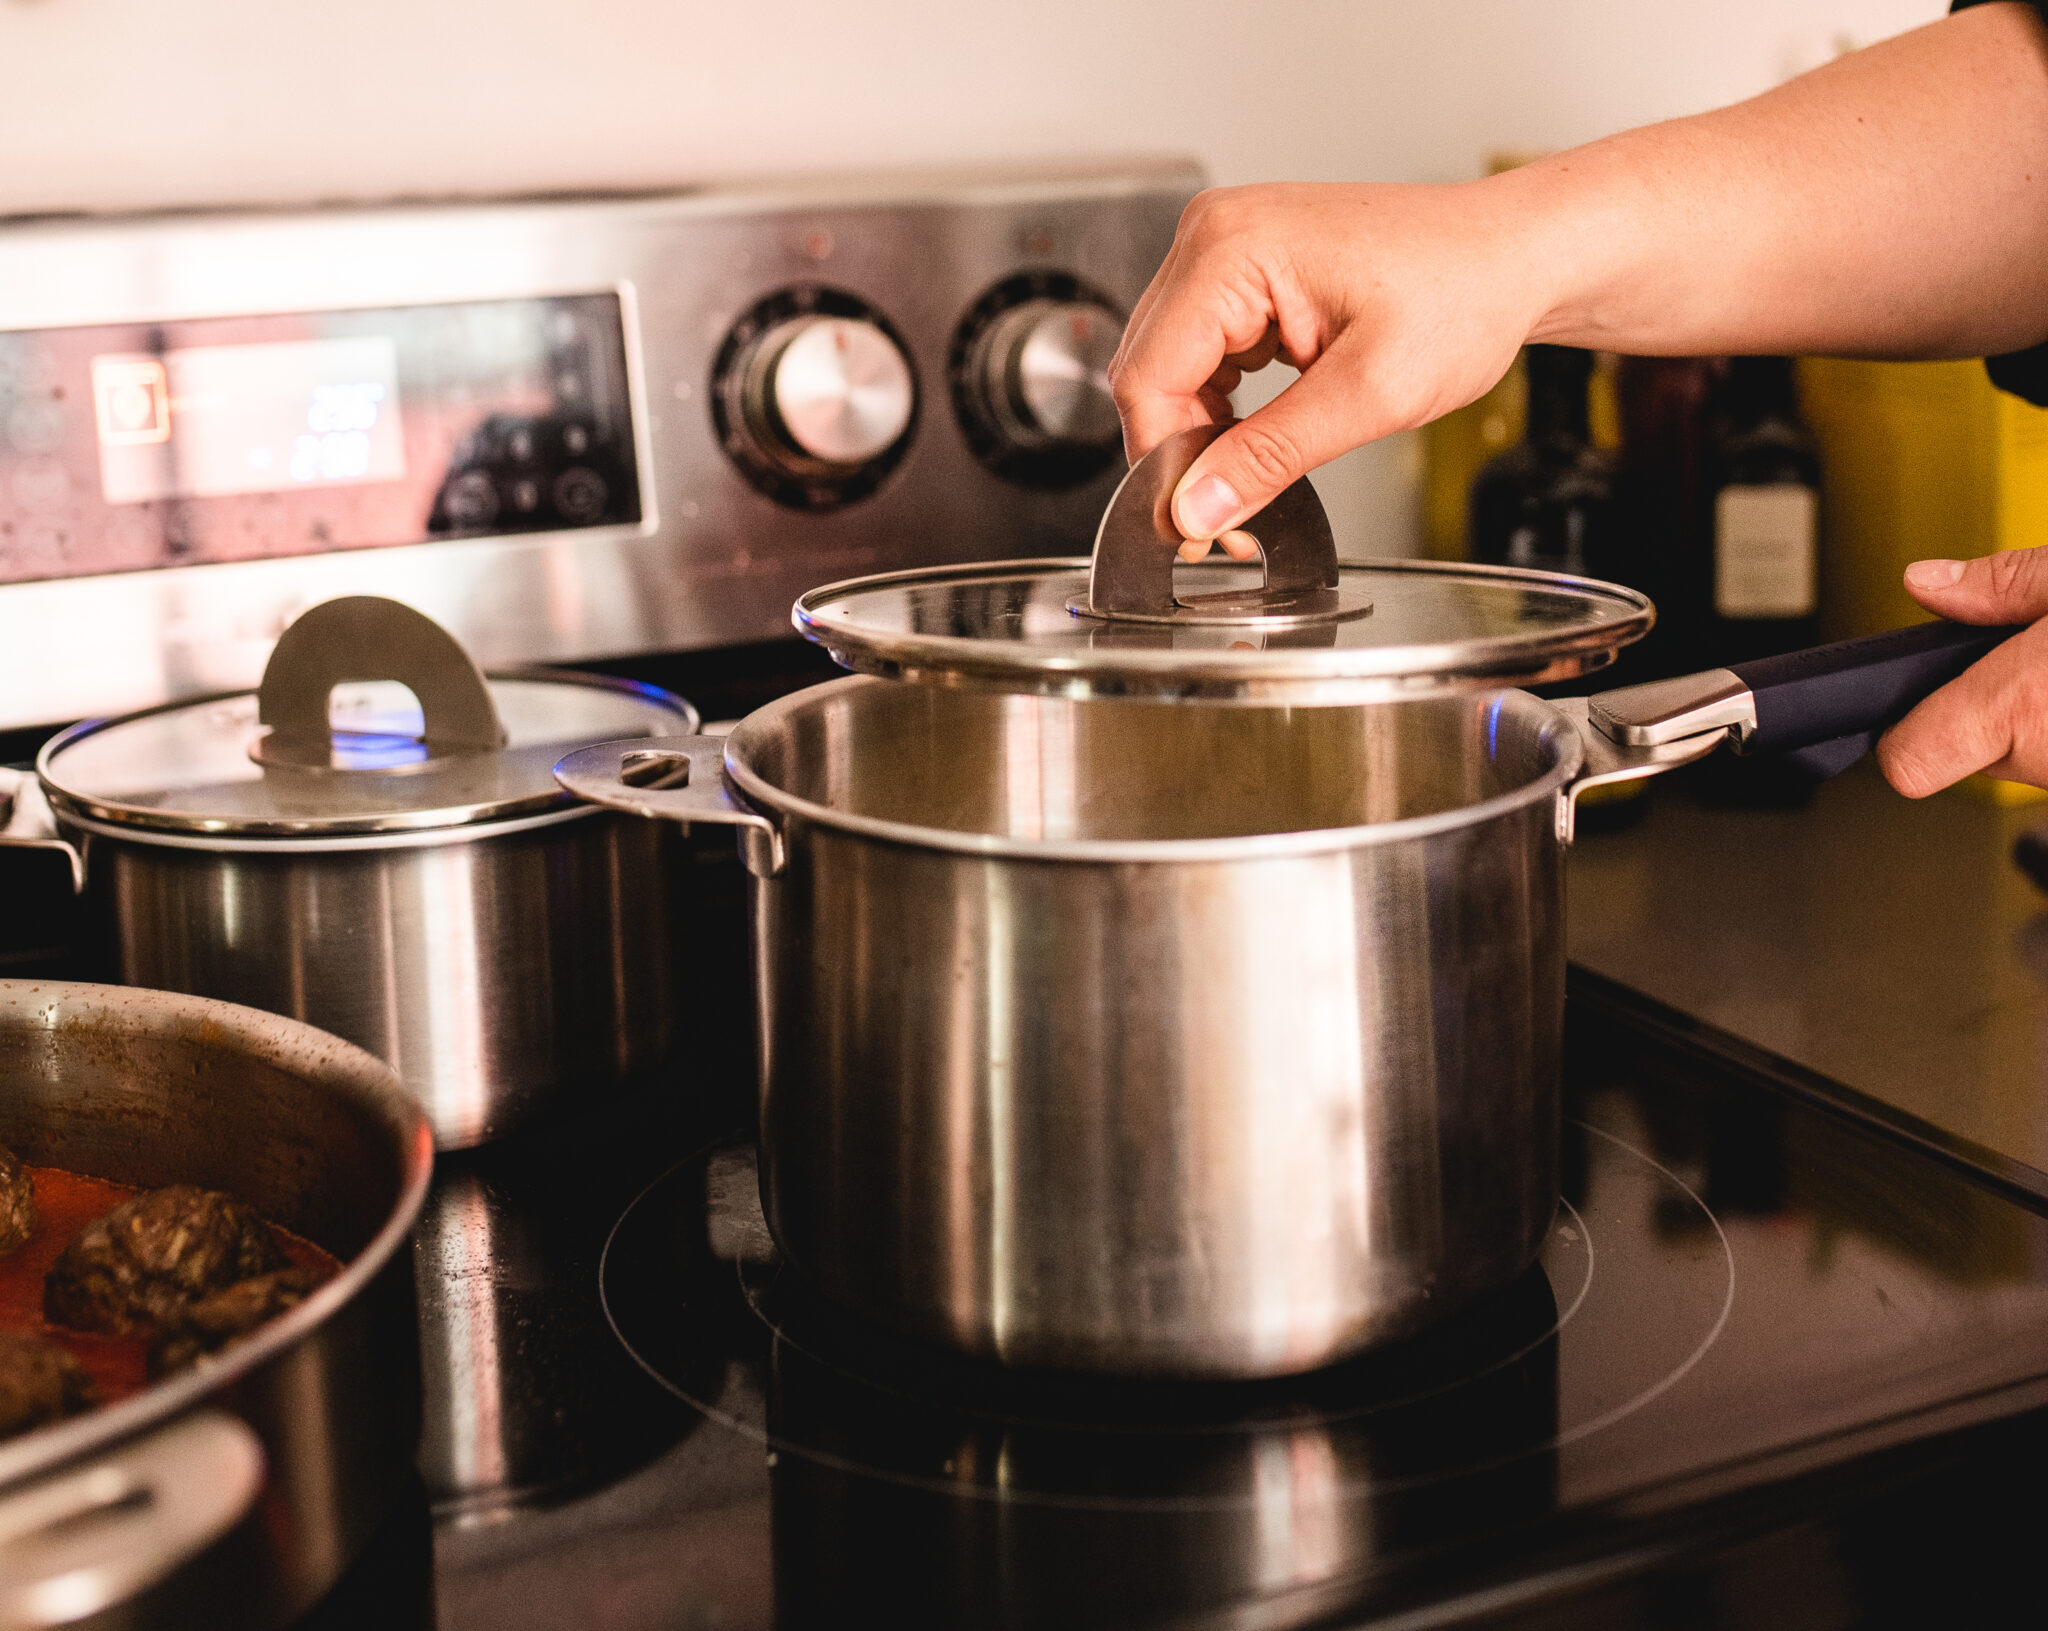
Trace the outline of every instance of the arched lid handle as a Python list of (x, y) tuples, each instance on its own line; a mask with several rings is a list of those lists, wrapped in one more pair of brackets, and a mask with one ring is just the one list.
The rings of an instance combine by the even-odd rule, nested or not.
[(353, 596), (327, 601), (308, 610), (284, 630), (270, 656), (257, 693), (259, 722), (270, 728), (249, 751), (260, 763), (324, 769), (335, 764), (329, 706), (334, 687), (351, 682), (394, 681), (404, 684), (420, 703), (424, 725), (424, 759), (495, 752), (508, 740), (483, 675), (455, 638), (422, 612), (384, 596)]
[(1369, 596), (1341, 589), (1333, 532), (1321, 500), (1306, 477), (1297, 480), (1242, 526), (1258, 541), (1264, 560), (1264, 584), (1258, 589), (1175, 595), (1174, 567), (1182, 537), (1170, 514), (1173, 493), (1198, 456), (1224, 432), (1221, 426), (1197, 426), (1170, 435), (1134, 465), (1109, 501), (1097, 533), (1087, 594), (1070, 603), (1070, 610), (1093, 617), (1147, 622), (1276, 624), (1356, 618), (1372, 609)]

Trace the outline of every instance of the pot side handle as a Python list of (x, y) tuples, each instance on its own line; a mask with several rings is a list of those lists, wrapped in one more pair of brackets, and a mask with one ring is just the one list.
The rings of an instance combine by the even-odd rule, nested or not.
[(0, 848), (61, 852), (68, 861), (74, 894), (83, 894), (86, 883), (86, 858), (81, 846), (61, 837), (35, 775), (0, 770)]
[(154, 1433), (0, 1495), (0, 1628), (57, 1626), (101, 1613), (151, 1590), (227, 1535), (253, 1508), (264, 1482), (266, 1458), (255, 1433), (240, 1419), (217, 1409), (178, 1418)]
[(1578, 726), (1587, 753), (1580, 775), (1560, 794), (1558, 834), (1571, 841), (1577, 796), (1588, 787), (1652, 775), (1696, 759), (1728, 740), (1741, 755), (1770, 754), (1794, 761), (1818, 780), (1837, 775), (1875, 746), (1878, 737), (1919, 703), (2019, 631), (2019, 626), (1979, 626), (1936, 620), (1909, 627), (1555, 704)]
[(782, 872), (788, 855), (779, 823), (749, 804), (732, 789), (723, 773), (724, 736), (695, 735), (612, 741), (581, 748), (557, 762), (552, 771), (559, 785), (586, 801), (646, 817), (690, 823), (703, 822), (736, 827), (744, 860), (755, 877), (768, 878)]

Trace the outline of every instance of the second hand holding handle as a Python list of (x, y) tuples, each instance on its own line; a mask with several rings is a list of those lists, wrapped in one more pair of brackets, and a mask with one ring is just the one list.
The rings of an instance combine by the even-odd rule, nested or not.
[(1875, 736), (2021, 629), (2017, 626), (1985, 626), (1936, 621), (1735, 665), (1730, 670), (1752, 694), (1755, 722), (1738, 743), (1743, 754), (1781, 752), (1859, 735)]

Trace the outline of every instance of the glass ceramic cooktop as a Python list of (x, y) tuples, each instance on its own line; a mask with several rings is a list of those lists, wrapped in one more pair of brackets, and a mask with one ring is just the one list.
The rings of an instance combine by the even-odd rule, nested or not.
[(1575, 975), (1563, 1204), (1540, 1262), (1509, 1289), (1414, 1341), (1302, 1379), (1250, 1385), (1139, 1384), (1009, 1372), (899, 1341), (821, 1303), (780, 1259), (759, 1217), (749, 1143), (673, 1100), (445, 1164), (419, 1241), (428, 1362), (427, 1483), (435, 1505), (433, 1621), (442, 1627), (900, 1626), (1845, 1625), (1955, 1611), (2007, 1570), (2023, 1576), (2040, 1512), (2003, 1494), (2048, 1457), (2048, 1219), (2022, 1173), (1991, 1173), (1825, 1102), (1822, 1086), (1717, 1057), (1686, 1029)]

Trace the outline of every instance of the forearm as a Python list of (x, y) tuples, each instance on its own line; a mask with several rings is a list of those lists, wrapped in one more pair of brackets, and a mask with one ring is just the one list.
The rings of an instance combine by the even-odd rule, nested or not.
[(1548, 281), (1533, 338), (1639, 354), (1808, 353), (1910, 357), (1977, 356), (2021, 348), (2048, 339), (2048, 32), (2030, 6), (1990, 4), (1861, 51), (1739, 106), (1620, 134), (1479, 184), (1503, 217), (1519, 222), (1526, 252)]

